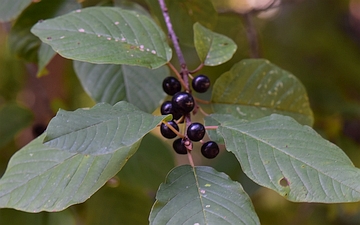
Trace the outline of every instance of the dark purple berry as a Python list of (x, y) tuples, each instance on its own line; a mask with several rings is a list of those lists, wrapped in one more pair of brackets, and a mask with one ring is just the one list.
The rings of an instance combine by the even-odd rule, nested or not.
[(194, 99), (191, 94), (190, 94), (186, 92), (178, 92), (173, 96), (172, 101), (173, 110), (176, 111), (181, 112), (185, 114), (191, 112), (194, 108), (195, 104)]
[(172, 113), (172, 105), (171, 101), (165, 101), (161, 106), (160, 110), (162, 115), (167, 115)]
[(205, 75), (199, 75), (193, 79), (192, 82), (192, 86), (195, 91), (199, 93), (203, 93), (207, 91), (210, 86), (210, 79)]
[(201, 148), (201, 152), (204, 157), (211, 159), (215, 158), (219, 153), (219, 148), (216, 142), (212, 141), (207, 141), (209, 142), (204, 143)]
[(173, 107), (171, 101), (165, 101), (161, 106), (160, 110), (162, 115), (166, 115), (171, 114), (173, 115), (173, 119), (177, 120), (181, 118), (182, 114), (183, 113), (178, 112), (173, 110)]
[(199, 141), (204, 138), (205, 132), (205, 128), (203, 124), (195, 122), (195, 123), (190, 124), (187, 129), (187, 135), (190, 140), (195, 141)]
[(181, 138), (177, 139), (173, 142), (173, 149), (174, 149), (176, 153), (181, 154), (187, 154), (187, 148), (185, 147), (185, 143), (183, 139)]
[(179, 81), (174, 77), (166, 77), (163, 81), (162, 85), (164, 92), (171, 96), (175, 94), (176, 93), (181, 91), (181, 85)]
[[(160, 126), (160, 131), (163, 137), (170, 139), (174, 138), (178, 135), (172, 131), (166, 124), (162, 123)], [(169, 126), (170, 125), (178, 131), (179, 131), (179, 127), (178, 126), (176, 123), (177, 122), (172, 121), (168, 121)]]

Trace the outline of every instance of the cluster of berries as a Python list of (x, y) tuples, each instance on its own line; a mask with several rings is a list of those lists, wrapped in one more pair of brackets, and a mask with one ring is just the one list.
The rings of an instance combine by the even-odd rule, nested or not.
[[(195, 106), (195, 102), (193, 96), (189, 93), (181, 90), (181, 83), (174, 77), (168, 77), (163, 80), (163, 91), (172, 97), (171, 101), (165, 101), (161, 106), (161, 115), (173, 114), (173, 120), (166, 123), (161, 123), (160, 130), (161, 134), (166, 138), (171, 139), (177, 137), (177, 135), (173, 130), (179, 131), (179, 126), (175, 120), (179, 120), (180, 124), (182, 122), (183, 116), (191, 112)], [(173, 143), (174, 150), (179, 154), (187, 154), (187, 148), (191, 149), (192, 141), (197, 142), (203, 139), (206, 131), (204, 125), (195, 121), (189, 125), (186, 132), (187, 138), (178, 138)], [(203, 93), (207, 91), (210, 86), (210, 81), (208, 77), (204, 75), (197, 75), (192, 81), (192, 86), (193, 90), (199, 93)], [(201, 148), (201, 152), (203, 156), (210, 159), (216, 157), (219, 152), (219, 148), (216, 142), (212, 141), (204, 142)], [(172, 130), (169, 126), (172, 126)]]

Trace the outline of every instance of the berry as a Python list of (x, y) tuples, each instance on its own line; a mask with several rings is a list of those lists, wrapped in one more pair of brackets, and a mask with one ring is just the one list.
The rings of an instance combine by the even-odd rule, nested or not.
[(216, 142), (212, 141), (207, 141), (209, 142), (204, 143), (201, 148), (201, 152), (204, 157), (211, 159), (215, 158), (219, 153), (219, 148)]
[(193, 79), (192, 82), (192, 86), (195, 91), (199, 93), (203, 93), (207, 91), (210, 86), (210, 79), (205, 75), (199, 75)]
[(175, 94), (176, 93), (181, 91), (181, 85), (179, 81), (174, 77), (166, 77), (163, 81), (162, 85), (164, 92), (171, 96)]
[(176, 153), (181, 154), (187, 154), (187, 148), (185, 147), (185, 143), (183, 139), (181, 138), (177, 139), (173, 142), (173, 149), (174, 149)]
[(195, 123), (190, 124), (187, 129), (187, 135), (190, 140), (195, 141), (199, 141), (204, 138), (205, 132), (205, 128), (203, 124), (195, 122)]
[(182, 113), (174, 111), (173, 108), (171, 101), (165, 101), (161, 106), (160, 110), (162, 115), (166, 115), (171, 114), (173, 115), (173, 119), (177, 120), (181, 118), (182, 114)]
[[(172, 131), (166, 124), (162, 123), (160, 127), (160, 131), (163, 137), (170, 139), (174, 138), (178, 135)], [(168, 124), (170, 125), (178, 131), (179, 131), (179, 128), (175, 121), (169, 121)]]
[(173, 96), (172, 101), (173, 110), (176, 111), (181, 112), (185, 114), (190, 112), (194, 109), (195, 103), (194, 104), (194, 99), (191, 94), (190, 94), (186, 92), (178, 92)]

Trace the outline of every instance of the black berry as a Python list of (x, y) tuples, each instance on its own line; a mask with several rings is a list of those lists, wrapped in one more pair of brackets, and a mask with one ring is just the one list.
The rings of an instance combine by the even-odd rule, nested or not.
[(201, 152), (204, 157), (211, 159), (215, 158), (219, 153), (219, 148), (216, 142), (212, 141), (207, 141), (209, 142), (204, 143), (201, 148)]
[(207, 91), (210, 86), (210, 79), (205, 75), (199, 75), (193, 79), (192, 82), (192, 86), (195, 91), (199, 93), (203, 93)]
[(203, 124), (195, 122), (195, 123), (190, 124), (187, 129), (187, 135), (190, 140), (195, 141), (199, 141), (204, 138), (205, 132), (205, 128)]
[(185, 147), (185, 143), (183, 139), (181, 138), (177, 139), (173, 142), (173, 149), (174, 149), (176, 153), (181, 154), (187, 154), (187, 148)]
[(181, 91), (181, 85), (179, 81), (174, 77), (166, 77), (163, 81), (162, 85), (164, 92), (171, 96), (175, 94), (176, 93)]
[(162, 115), (166, 115), (171, 114), (173, 115), (173, 119), (176, 119), (177, 120), (181, 118), (182, 115), (183, 114), (174, 110), (173, 111), (173, 107), (171, 101), (165, 101), (161, 106), (160, 110)]
[[(166, 138), (171, 139), (176, 137), (178, 135), (172, 131), (166, 124), (162, 123), (160, 127), (160, 131), (163, 137), (164, 136)], [(175, 123), (177, 122), (172, 121), (168, 121), (169, 126), (170, 125), (178, 131), (179, 131), (179, 128), (177, 124)]]
[(195, 104), (192, 95), (186, 92), (178, 92), (173, 96), (172, 101), (173, 110), (184, 113), (184, 114), (187, 113), (191, 112), (194, 108)]

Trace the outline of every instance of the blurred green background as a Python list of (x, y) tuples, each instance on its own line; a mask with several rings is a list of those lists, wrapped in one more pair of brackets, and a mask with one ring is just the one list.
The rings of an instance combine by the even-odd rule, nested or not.
[[(214, 80), (234, 64), (242, 59), (251, 57), (254, 53), (251, 49), (249, 42), (258, 43), (257, 55), (268, 60), (298, 77), (306, 87), (315, 117), (314, 128), (325, 138), (342, 148), (357, 167), (360, 167), (360, 0), (283, 0), (269, 11), (260, 13), (255, 10), (245, 16), (242, 6), (246, 4), (246, 0), (213, 0), (214, 4), (220, 12), (215, 31), (228, 36), (238, 44), (238, 50), (232, 60), (220, 66), (204, 68), (201, 72), (207, 74)], [(47, 124), (59, 108), (70, 110), (82, 107), (91, 107), (94, 103), (84, 92), (73, 70), (71, 61), (56, 56), (47, 67), (48, 74), (38, 78), (36, 65), (25, 61), (19, 51), (9, 47), (9, 39), (13, 22), (0, 23), (0, 176), (2, 175), (10, 158), (14, 153), (44, 130)], [(157, 186), (172, 166), (173, 162), (153, 169), (161, 174), (154, 184), (147, 186), (126, 175), (114, 181), (116, 185), (110, 184), (103, 188), (86, 203), (71, 207), (63, 212), (51, 214), (47, 213), (33, 214), (22, 213), (9, 209), (0, 209), (0, 224), (147, 224), (147, 218)], [(198, 164), (210, 165), (228, 174), (235, 180), (239, 180), (251, 196), (262, 225), (316, 225), (320, 224), (339, 225), (360, 225), (360, 203), (342, 204), (323, 204), (291, 203), (272, 191), (259, 187), (244, 177), (237, 162), (231, 154), (225, 152), (214, 161), (204, 160), (200, 157), (194, 156)], [(195, 69), (200, 62), (191, 46), (183, 45), (183, 50), (190, 69)], [(83, 6), (112, 4), (111, 1), (92, 1), (82, 1)], [(153, 144), (161, 147), (168, 155), (165, 160), (171, 160), (172, 151), (161, 142)], [(184, 158), (176, 157), (176, 164), (184, 163)], [(147, 9), (146, 3), (153, 1), (137, 1)], [(248, 39), (249, 31), (257, 36)], [(111, 211), (103, 210), (109, 207), (117, 211)], [(160, 157), (166, 153), (155, 153)], [(111, 195), (119, 199), (116, 203)], [(106, 222), (98, 217), (107, 218)], [(136, 213), (129, 213), (129, 209)]]

